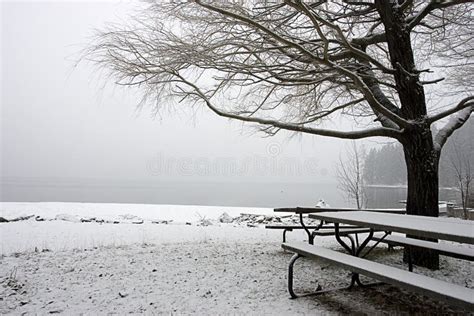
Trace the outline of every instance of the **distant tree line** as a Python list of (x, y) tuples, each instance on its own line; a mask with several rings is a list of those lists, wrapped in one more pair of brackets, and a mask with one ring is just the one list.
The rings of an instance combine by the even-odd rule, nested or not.
[[(389, 185), (399, 185), (407, 183), (407, 177), (406, 166), (402, 146), (397, 143), (391, 143), (378, 148), (371, 148), (365, 156), (363, 177), (365, 184), (372, 185), (378, 184)], [(470, 167), (474, 170), (474, 121), (470, 120), (465, 124), (465, 128), (457, 131), (452, 136), (447, 142), (441, 154), (439, 169), (439, 185), (445, 187), (458, 187), (458, 181), (456, 173), (456, 169)], [(470, 172), (464, 169), (464, 173)]]

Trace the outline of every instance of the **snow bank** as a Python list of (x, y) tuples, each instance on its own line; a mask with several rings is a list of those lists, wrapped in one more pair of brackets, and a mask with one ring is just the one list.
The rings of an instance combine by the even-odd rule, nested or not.
[(208, 219), (216, 219), (225, 212), (232, 217), (237, 217), (240, 213), (259, 214), (265, 214), (269, 215), (273, 213), (273, 209), (267, 208), (231, 207), (209, 206), (179, 205), (165, 205), (131, 204), (93, 203), (76, 203), (54, 202), (26, 203), (8, 202), (0, 202), (0, 216), (8, 220), (24, 216), (34, 215), (39, 216), (45, 219), (54, 219), (59, 215), (63, 218), (93, 218), (102, 219), (105, 221), (119, 221), (130, 216), (148, 221), (157, 221), (164, 220), (178, 222), (194, 222), (204, 217)]

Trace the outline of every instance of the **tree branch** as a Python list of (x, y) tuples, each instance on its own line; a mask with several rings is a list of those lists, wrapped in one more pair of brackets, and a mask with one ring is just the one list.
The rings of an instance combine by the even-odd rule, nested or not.
[(420, 11), (415, 15), (407, 18), (408, 26), (410, 30), (419, 25), (422, 20), (429, 14), (433, 11), (437, 9), (445, 8), (465, 3), (471, 2), (473, 0), (455, 0), (445, 1), (433, 0), (428, 4)]
[(469, 96), (460, 101), (455, 107), (446, 110), (437, 114), (431, 116), (427, 118), (427, 122), (431, 124), (432, 123), (444, 118), (468, 107), (474, 107), (474, 96)]
[(247, 122), (251, 122), (270, 126), (281, 129), (317, 135), (337, 138), (346, 139), (359, 139), (378, 136), (381, 137), (389, 137), (398, 139), (401, 136), (402, 132), (397, 130), (383, 127), (369, 129), (358, 131), (340, 131), (307, 127), (292, 123), (286, 123), (274, 120), (241, 115), (233, 113), (229, 113), (221, 110), (214, 106), (211, 101), (202, 90), (193, 83), (187, 80), (178, 73), (173, 73), (180, 81), (193, 89), (195, 95), (205, 102), (208, 108), (216, 114), (220, 116)]
[(469, 106), (471, 107), (467, 107), (462, 110), (455, 116), (450, 119), (442, 129), (440, 129), (434, 139), (435, 151), (436, 149), (439, 153), (447, 140), (453, 133), (456, 130), (463, 126), (469, 119), (471, 114), (474, 110), (474, 105)]
[(284, 44), (296, 49), (307, 56), (312, 59), (314, 63), (325, 65), (354, 80), (361, 91), (368, 100), (374, 110), (384, 115), (402, 128), (411, 127), (412, 123), (394, 113), (381, 104), (379, 102), (372, 93), (372, 92), (355, 72), (351, 71), (346, 68), (331, 62), (327, 59), (323, 59), (315, 55), (299, 44), (292, 41), (288, 40), (277, 34), (263, 25), (253, 20), (238, 14), (231, 12), (227, 10), (210, 5), (199, 0), (194, 0), (197, 4), (211, 11), (216, 12), (240, 21), (261, 31), (272, 37), (276, 40)]

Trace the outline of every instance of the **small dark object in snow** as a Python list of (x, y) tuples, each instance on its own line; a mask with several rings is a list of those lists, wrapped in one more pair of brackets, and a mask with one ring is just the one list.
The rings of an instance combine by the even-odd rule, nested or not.
[(123, 294), (120, 292), (119, 291), (119, 296), (122, 298), (124, 298), (128, 296), (128, 294)]
[(20, 306), (23, 306), (29, 303), (29, 301), (21, 301), (20, 304)]
[(39, 216), (36, 216), (35, 219), (37, 221), (45, 221), (45, 219)]
[(192, 225), (192, 223), (188, 222), (186, 222), (185, 225)]
[(152, 272), (157, 272), (157, 269), (153, 269)]
[(173, 220), (154, 220), (156, 221), (152, 221), (152, 223), (157, 224), (165, 224), (165, 225), (169, 224), (173, 222)]
[(27, 220), (35, 216), (33, 215), (30, 215), (26, 216), (22, 216), (12, 219), (8, 220), (11, 222), (22, 221)]
[(96, 220), (94, 219), (96, 218), (82, 218), (81, 217), (80, 222), (84, 222), (82, 223), (86, 222), (88, 223)]
[(132, 221), (132, 224), (142, 224), (145, 222), (142, 220), (136, 220)]
[(2, 217), (0, 217), (0, 223), (5, 222), (10, 222), (8, 220)]

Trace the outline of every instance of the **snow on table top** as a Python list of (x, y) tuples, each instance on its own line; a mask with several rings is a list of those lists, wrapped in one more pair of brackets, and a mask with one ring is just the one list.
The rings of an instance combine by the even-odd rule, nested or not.
[(421, 237), (440, 239), (470, 244), (474, 244), (474, 226), (472, 221), (450, 218), (431, 217), (399, 214), (377, 213), (362, 211), (352, 211), (350, 212), (328, 212), (308, 215), (312, 218), (334, 222), (349, 224), (402, 233), (415, 235)]

